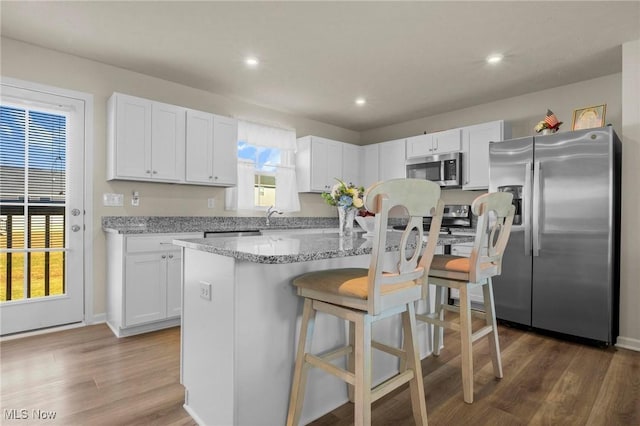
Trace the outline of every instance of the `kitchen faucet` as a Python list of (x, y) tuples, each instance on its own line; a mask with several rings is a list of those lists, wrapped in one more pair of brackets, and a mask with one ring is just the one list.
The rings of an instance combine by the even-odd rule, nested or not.
[(270, 224), (270, 219), (273, 214), (283, 214), (283, 212), (281, 212), (275, 209), (273, 205), (267, 209), (266, 216), (266, 225), (269, 226)]

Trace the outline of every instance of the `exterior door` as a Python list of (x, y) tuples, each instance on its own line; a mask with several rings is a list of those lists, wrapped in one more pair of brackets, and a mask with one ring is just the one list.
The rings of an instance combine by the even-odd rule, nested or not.
[(20, 88), (3, 83), (0, 116), (0, 316), (0, 334), (4, 335), (83, 321), (84, 317), (84, 235), (84, 165), (85, 101), (34, 90)]

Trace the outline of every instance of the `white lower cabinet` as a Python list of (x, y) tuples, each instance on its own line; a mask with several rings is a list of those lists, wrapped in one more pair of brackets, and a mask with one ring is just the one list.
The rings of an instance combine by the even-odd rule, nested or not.
[(203, 233), (188, 233), (184, 234), (141, 235), (127, 236), (119, 234), (107, 234), (107, 322), (116, 336), (121, 337), (174, 326), (180, 324), (181, 304), (181, 250), (171, 244), (171, 240), (178, 238), (201, 238)]

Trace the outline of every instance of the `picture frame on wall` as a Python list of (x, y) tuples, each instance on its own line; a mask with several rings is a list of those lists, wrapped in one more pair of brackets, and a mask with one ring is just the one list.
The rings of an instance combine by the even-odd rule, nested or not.
[(572, 130), (588, 129), (593, 128), (602, 127), (605, 125), (606, 103), (601, 105), (593, 106), (574, 110), (572, 126)]

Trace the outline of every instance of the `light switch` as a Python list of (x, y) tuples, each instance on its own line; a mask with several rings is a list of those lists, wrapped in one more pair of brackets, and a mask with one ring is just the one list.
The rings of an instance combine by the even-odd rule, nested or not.
[(215, 198), (208, 198), (207, 203), (209, 209), (210, 207), (210, 209), (215, 207)]

